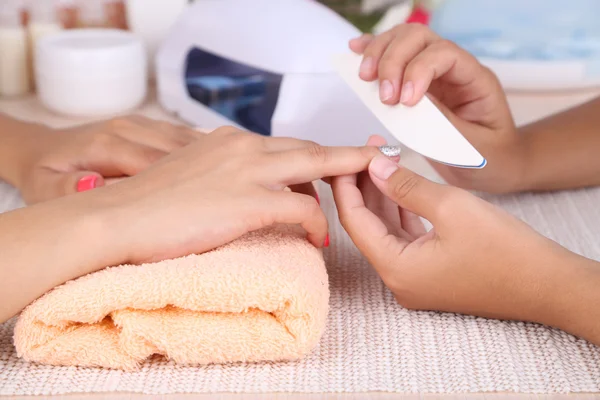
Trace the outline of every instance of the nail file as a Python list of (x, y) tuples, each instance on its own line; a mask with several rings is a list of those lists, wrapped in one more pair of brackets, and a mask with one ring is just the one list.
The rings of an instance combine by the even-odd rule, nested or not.
[(485, 159), (463, 136), (431, 101), (426, 95), (414, 106), (410, 107), (399, 104), (390, 106), (382, 103), (379, 96), (379, 85), (377, 81), (369, 82), (363, 81), (359, 76), (359, 70), (362, 56), (351, 53), (337, 56), (333, 59), (333, 64), (336, 71), (380, 122), (400, 143), (426, 157), (440, 163), (463, 168), (483, 168), (486, 163)]

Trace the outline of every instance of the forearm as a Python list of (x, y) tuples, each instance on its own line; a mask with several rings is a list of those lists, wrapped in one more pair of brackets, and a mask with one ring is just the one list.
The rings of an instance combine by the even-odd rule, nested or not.
[(561, 329), (576, 336), (583, 338), (596, 345), (600, 345), (600, 263), (565, 251), (563, 255), (556, 258), (555, 264), (546, 270), (546, 276), (539, 276), (541, 282), (549, 279), (550, 284), (546, 286), (545, 297), (540, 303), (540, 312), (531, 320)]
[(17, 210), (0, 215), (0, 322), (7, 320), (44, 293), (65, 282), (109, 265), (118, 264), (120, 260), (114, 257), (116, 249), (107, 241), (110, 237), (105, 219), (90, 206), (94, 203), (88, 199), (82, 199), (85, 195), (64, 198)]
[(25, 122), (14, 119), (4, 114), (0, 113), (0, 179), (4, 180), (11, 184), (16, 186), (21, 177), (22, 167), (35, 148), (36, 141), (39, 137), (39, 132), (47, 128), (40, 125)]
[(600, 97), (583, 105), (521, 128), (526, 156), (522, 190), (530, 190), (539, 191), (569, 189), (600, 185)]

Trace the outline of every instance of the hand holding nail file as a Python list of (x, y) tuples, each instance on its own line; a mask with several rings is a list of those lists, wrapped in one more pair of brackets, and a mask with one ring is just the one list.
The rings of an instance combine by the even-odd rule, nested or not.
[(462, 168), (483, 168), (487, 162), (484, 157), (475, 149), (426, 96), (414, 106), (410, 107), (400, 104), (390, 106), (381, 102), (379, 95), (379, 85), (377, 81), (371, 82), (363, 81), (359, 76), (359, 70), (362, 57), (352, 53), (336, 56), (333, 62), (336, 71), (368, 108), (400, 143), (428, 158), (441, 163)]

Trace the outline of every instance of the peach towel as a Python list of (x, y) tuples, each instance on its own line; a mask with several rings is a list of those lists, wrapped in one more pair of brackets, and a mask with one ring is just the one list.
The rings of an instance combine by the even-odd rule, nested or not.
[(23, 311), (15, 328), (14, 340), (18, 355), (29, 361), (55, 365), (97, 366), (116, 369), (135, 370), (143, 360), (155, 354), (160, 354), (180, 364), (202, 364), (247, 361), (300, 359), (316, 346), (325, 328), (329, 296), (328, 279), (321, 251), (309, 244), (298, 229), (287, 226), (278, 226), (249, 234), (229, 244), (208, 253), (137, 266), (125, 265), (105, 269), (66, 283), (41, 297)]

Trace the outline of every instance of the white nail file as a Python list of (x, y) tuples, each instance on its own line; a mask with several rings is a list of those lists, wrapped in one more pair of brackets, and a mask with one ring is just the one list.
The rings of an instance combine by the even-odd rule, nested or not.
[(369, 82), (363, 81), (359, 76), (359, 70), (362, 57), (352, 53), (336, 56), (332, 62), (337, 72), (381, 123), (400, 143), (426, 157), (441, 163), (464, 168), (483, 168), (486, 163), (485, 159), (464, 137), (429, 99), (425, 95), (415, 106), (409, 107), (399, 104), (391, 106), (382, 103), (379, 96), (379, 85), (377, 81)]

